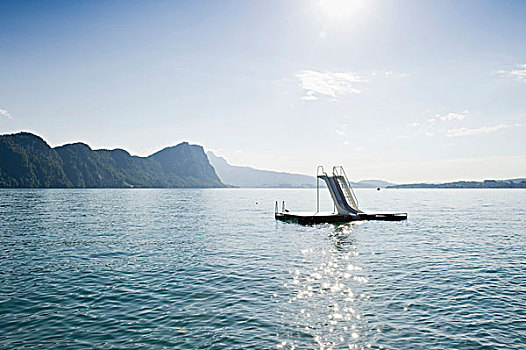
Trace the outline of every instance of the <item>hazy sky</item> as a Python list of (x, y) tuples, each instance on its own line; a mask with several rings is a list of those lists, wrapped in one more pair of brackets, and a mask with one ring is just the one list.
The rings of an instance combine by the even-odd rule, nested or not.
[(23, 1), (0, 1), (0, 134), (31, 130), (54, 146), (83, 140), (93, 148), (124, 148), (137, 155), (147, 155), (159, 149), (185, 141), (200, 144), (235, 164), (267, 169), (313, 174), (317, 165), (343, 164), (352, 180), (376, 178), (399, 182), (526, 177), (526, 1), (336, 1)]

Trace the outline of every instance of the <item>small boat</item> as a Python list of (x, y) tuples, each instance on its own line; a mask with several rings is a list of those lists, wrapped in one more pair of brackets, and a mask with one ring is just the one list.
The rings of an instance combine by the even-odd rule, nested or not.
[[(285, 201), (282, 202), (282, 210), (278, 212), (278, 203), (276, 200), (275, 209), (275, 219), (285, 221), (296, 222), (300, 224), (337, 223), (355, 221), (371, 220), (394, 221), (407, 220), (407, 213), (366, 213), (358, 208), (358, 201), (354, 192), (348, 180), (345, 172), (342, 166), (334, 166), (331, 176), (327, 175), (322, 166), (318, 166), (317, 171), (317, 208), (316, 212), (291, 212), (285, 208)], [(320, 179), (326, 183), (334, 203), (334, 212), (319, 212), (319, 189)]]

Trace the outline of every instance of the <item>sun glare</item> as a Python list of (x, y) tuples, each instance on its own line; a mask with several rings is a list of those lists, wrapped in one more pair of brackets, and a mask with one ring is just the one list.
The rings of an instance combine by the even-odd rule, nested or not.
[(321, 12), (328, 17), (332, 19), (347, 19), (357, 14), (363, 8), (365, 4), (365, 0), (320, 0), (319, 5)]

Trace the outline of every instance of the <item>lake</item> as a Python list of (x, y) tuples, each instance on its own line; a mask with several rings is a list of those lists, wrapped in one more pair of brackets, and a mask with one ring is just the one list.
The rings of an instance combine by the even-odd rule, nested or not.
[[(315, 210), (316, 189), (4, 189), (0, 193), (0, 348), (41, 347), (45, 348), (208, 349), (505, 349), (526, 347), (526, 191), (518, 189), (355, 190), (363, 210), (408, 212), (408, 221), (398, 222), (375, 221), (335, 225), (304, 226), (274, 221), (274, 200), (285, 200), (290, 210)], [(322, 209), (332, 209), (326, 190), (322, 197)]]

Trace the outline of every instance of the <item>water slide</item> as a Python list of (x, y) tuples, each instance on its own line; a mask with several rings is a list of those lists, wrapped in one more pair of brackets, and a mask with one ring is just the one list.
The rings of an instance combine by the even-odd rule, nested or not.
[[(357, 214), (361, 212), (357, 207), (355, 202), (352, 198), (348, 201), (341, 186), (337, 176), (320, 175), (319, 177), (325, 181), (330, 192), (332, 198), (336, 207), (338, 214), (348, 215), (351, 214)], [(349, 202), (349, 201), (355, 205), (355, 208)], [(350, 196), (350, 191), (346, 191), (349, 192), (347, 196)]]

